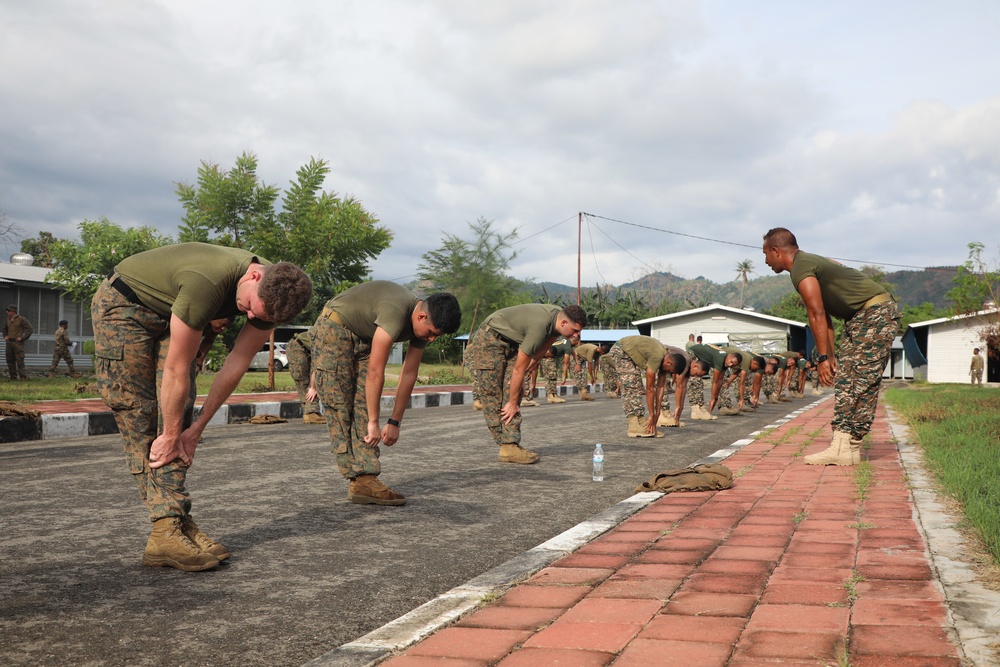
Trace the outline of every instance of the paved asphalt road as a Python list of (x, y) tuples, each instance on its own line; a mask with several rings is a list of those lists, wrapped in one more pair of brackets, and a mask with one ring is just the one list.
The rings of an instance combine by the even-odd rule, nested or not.
[[(601, 396), (598, 401), (525, 408), (524, 444), (542, 455), (541, 463), (530, 466), (498, 464), (481, 414), (462, 406), (412, 410), (405, 417), (400, 444), (382, 451), (383, 480), (411, 499), (405, 507), (354, 506), (346, 501), (346, 484), (335, 468), (324, 427), (299, 424), (218, 426), (208, 429), (189, 477), (195, 516), (204, 531), (226, 544), (235, 555), (214, 572), (190, 573), (141, 566), (139, 560), (150, 528), (128, 476), (117, 436), (0, 445), (0, 665), (301, 665), (394, 619), (634, 494), (634, 487), (662, 470), (685, 466), (769, 424), (810, 400), (763, 407), (755, 414), (689, 424), (658, 439), (628, 439), (619, 401)], [(605, 444), (606, 481), (591, 482), (591, 454), (595, 441)]]

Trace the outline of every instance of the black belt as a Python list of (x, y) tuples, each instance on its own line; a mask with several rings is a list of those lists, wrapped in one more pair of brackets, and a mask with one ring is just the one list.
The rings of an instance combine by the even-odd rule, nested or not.
[(145, 306), (132, 288), (131, 288), (122, 280), (120, 276), (116, 277), (113, 269), (108, 275), (108, 279), (112, 281), (109, 284), (121, 294), (130, 302), (136, 305)]

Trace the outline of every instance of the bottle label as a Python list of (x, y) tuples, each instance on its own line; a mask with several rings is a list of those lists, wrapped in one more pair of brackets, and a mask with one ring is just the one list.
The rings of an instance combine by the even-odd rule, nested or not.
[(593, 462), (598, 463), (602, 463), (604, 459), (603, 455), (594, 455), (593, 460)]

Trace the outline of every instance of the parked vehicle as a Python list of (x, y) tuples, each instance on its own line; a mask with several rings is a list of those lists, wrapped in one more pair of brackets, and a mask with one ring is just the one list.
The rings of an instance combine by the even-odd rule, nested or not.
[[(268, 368), (270, 348), (270, 343), (266, 343), (261, 351), (255, 354), (250, 363), (248, 370), (265, 370)], [(274, 370), (278, 372), (287, 368), (288, 362), (285, 348), (287, 343), (281, 342), (275, 343), (274, 366)]]

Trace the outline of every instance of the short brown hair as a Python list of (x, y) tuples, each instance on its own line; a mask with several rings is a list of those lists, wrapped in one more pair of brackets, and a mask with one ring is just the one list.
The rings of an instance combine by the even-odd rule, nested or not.
[(588, 318), (586, 313), (582, 307), (576, 304), (572, 304), (562, 309), (562, 313), (571, 321), (584, 327), (588, 324)]
[(258, 295), (266, 308), (268, 321), (275, 323), (283, 323), (293, 320), (308, 304), (312, 295), (312, 282), (302, 269), (288, 262), (281, 262), (263, 268), (263, 275), (258, 290)]

